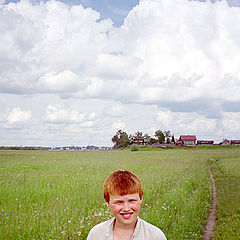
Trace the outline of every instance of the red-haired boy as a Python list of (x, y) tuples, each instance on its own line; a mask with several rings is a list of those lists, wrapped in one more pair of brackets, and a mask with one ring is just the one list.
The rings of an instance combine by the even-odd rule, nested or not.
[(139, 218), (140, 208), (142, 202), (143, 192), (141, 182), (136, 175), (129, 171), (120, 171), (120, 170), (110, 174), (106, 180), (103, 187), (104, 193), (104, 198), (106, 203), (111, 210), (114, 216), (114, 218), (96, 225), (91, 230), (88, 235), (87, 240), (154, 240), (166, 240), (164, 233), (158, 228), (147, 222)]

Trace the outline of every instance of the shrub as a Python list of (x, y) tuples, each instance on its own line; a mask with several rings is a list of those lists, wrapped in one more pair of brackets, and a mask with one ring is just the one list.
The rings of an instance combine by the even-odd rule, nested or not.
[(139, 151), (139, 146), (137, 145), (131, 145), (130, 150), (133, 151)]

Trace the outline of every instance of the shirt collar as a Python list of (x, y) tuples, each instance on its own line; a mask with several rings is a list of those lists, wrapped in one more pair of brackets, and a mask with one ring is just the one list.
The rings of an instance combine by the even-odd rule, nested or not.
[[(105, 235), (107, 238), (108, 239), (113, 240), (113, 228), (115, 220), (115, 216), (114, 218), (110, 219), (106, 227)], [(133, 238), (138, 235), (138, 234), (140, 230), (140, 220), (142, 220), (138, 217), (137, 216), (137, 221), (135, 229), (133, 234), (132, 237)]]
[(137, 216), (137, 221), (135, 229), (133, 234), (132, 237), (133, 238), (138, 235), (138, 234), (140, 230), (140, 220), (142, 220), (138, 217)]
[(105, 235), (107, 238), (108, 239), (114, 240), (113, 239), (113, 227), (115, 219), (116, 218), (112, 218), (112, 220), (111, 218), (107, 224), (106, 228)]

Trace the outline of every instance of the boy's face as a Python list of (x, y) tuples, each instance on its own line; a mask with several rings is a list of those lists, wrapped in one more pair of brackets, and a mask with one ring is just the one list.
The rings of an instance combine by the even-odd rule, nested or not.
[(142, 201), (140, 198), (138, 193), (134, 194), (130, 194), (121, 196), (122, 195), (110, 195), (110, 200), (107, 204), (116, 218), (116, 224), (123, 224), (127, 226), (131, 225), (134, 227), (135, 224), (137, 220), (137, 216), (139, 215), (140, 210), (140, 206)]

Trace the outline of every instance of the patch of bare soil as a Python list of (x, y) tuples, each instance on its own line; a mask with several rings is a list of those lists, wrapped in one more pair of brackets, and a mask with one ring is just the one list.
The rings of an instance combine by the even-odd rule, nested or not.
[(207, 223), (205, 227), (205, 231), (202, 240), (210, 240), (212, 239), (213, 231), (214, 233), (214, 228), (216, 224), (217, 212), (217, 190), (214, 175), (210, 167), (209, 171), (210, 171), (213, 188), (213, 192), (212, 201), (211, 209), (209, 214)]

